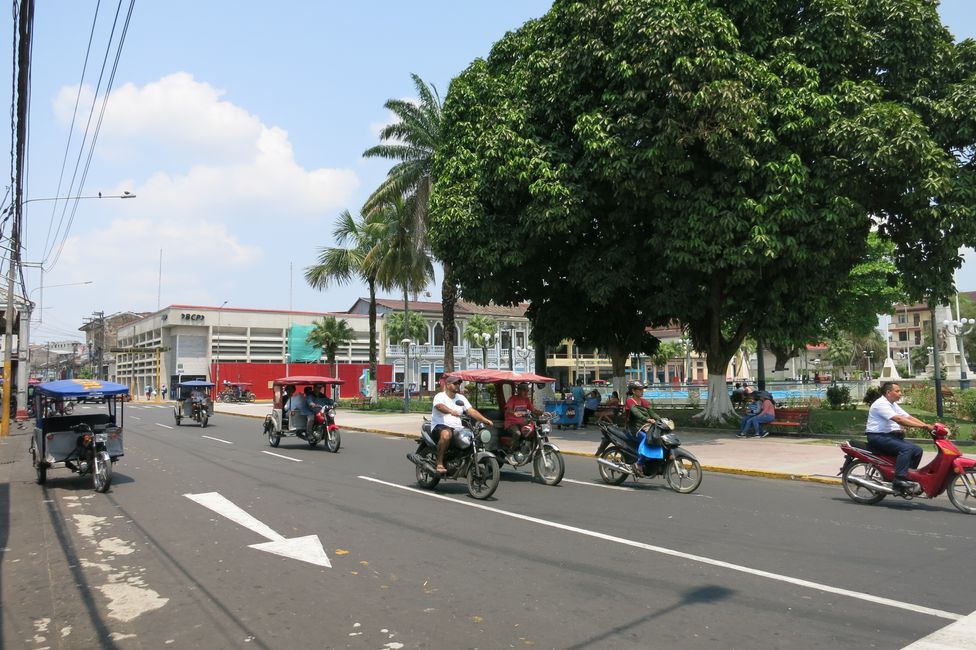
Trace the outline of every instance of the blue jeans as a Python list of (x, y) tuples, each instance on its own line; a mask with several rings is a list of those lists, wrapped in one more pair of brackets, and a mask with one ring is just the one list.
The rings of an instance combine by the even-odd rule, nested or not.
[(759, 435), (762, 429), (762, 425), (772, 421), (776, 418), (772, 415), (765, 415), (761, 414), (753, 417), (746, 424), (744, 430), (748, 433), (749, 429), (752, 429), (756, 435)]
[(896, 435), (885, 433), (868, 433), (867, 437), (869, 447), (877, 453), (885, 455), (896, 456), (895, 473), (895, 479), (904, 480), (907, 476), (909, 468), (917, 468), (920, 462), (923, 451), (919, 446), (905, 441)]

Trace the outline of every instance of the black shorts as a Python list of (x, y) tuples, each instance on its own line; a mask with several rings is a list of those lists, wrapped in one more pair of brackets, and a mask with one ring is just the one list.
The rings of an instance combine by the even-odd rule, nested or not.
[(431, 437), (435, 442), (439, 441), (441, 431), (446, 429), (452, 431), (452, 442), (456, 442), (460, 433), (460, 429), (453, 429), (447, 425), (442, 424), (434, 426), (431, 432)]

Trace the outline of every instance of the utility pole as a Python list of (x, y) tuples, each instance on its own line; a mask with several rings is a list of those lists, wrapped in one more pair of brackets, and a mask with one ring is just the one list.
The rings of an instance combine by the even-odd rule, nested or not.
[[(3, 372), (4, 382), (0, 420), (0, 437), (9, 436), (11, 399), (14, 388), (12, 366), (14, 310), (14, 286), (19, 269), (21, 241), (20, 232), (22, 221), (24, 175), (30, 79), (32, 28), (34, 8), (33, 0), (21, 0), (18, 22), (17, 92), (16, 119), (15, 162), (12, 184), (14, 193), (11, 209), (15, 212), (11, 224), (10, 247), (10, 259), (8, 267), (6, 304), (5, 339)], [(25, 392), (27, 387), (17, 387)]]

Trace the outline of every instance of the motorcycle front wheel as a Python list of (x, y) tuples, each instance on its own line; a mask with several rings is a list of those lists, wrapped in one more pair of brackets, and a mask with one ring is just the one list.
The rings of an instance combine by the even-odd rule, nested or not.
[[(598, 464), (598, 470), (603, 481), (611, 485), (620, 485), (625, 481), (628, 475), (622, 472), (618, 472), (602, 464)], [(610, 446), (600, 454), (600, 458), (615, 463), (626, 466), (627, 462), (622, 451), (617, 446)]]
[(665, 472), (665, 477), (668, 484), (671, 489), (679, 493), (685, 494), (693, 492), (700, 486), (703, 476), (701, 466), (698, 460), (684, 457), (679, 458), (675, 457), (668, 462)]
[(884, 478), (881, 473), (874, 465), (861, 461), (855, 461), (846, 468), (842, 475), (843, 488), (850, 499), (860, 504), (870, 505), (880, 502), (887, 495), (883, 492), (879, 492), (849, 481), (849, 477), (859, 478), (875, 482), (884, 482)]
[(110, 455), (105, 451), (100, 451), (93, 454), (92, 465), (93, 487), (96, 492), (103, 493), (107, 491), (111, 483), (112, 477), (112, 465)]
[(264, 431), (268, 438), (269, 445), (273, 447), (278, 447), (281, 437), (280, 433), (275, 431), (273, 422), (269, 421), (265, 423)]
[(500, 468), (497, 460), (492, 456), (486, 456), (469, 469), (467, 477), (469, 494), (476, 499), (483, 500), (491, 497), (497, 488), (500, 480)]
[(565, 466), (564, 461), (560, 452), (549, 447), (543, 446), (535, 456), (533, 464), (535, 475), (546, 485), (555, 486), (562, 480), (565, 470)]
[(340, 447), (341, 439), (339, 430), (338, 428), (326, 432), (325, 442), (326, 448), (329, 452), (337, 453)]
[(205, 428), (207, 426), (208, 422), (208, 414), (204, 413), (200, 415), (200, 424), (201, 428)]
[(951, 480), (948, 486), (947, 491), (950, 502), (959, 510), (966, 514), (976, 514), (976, 470), (970, 468), (960, 474), (956, 474)]

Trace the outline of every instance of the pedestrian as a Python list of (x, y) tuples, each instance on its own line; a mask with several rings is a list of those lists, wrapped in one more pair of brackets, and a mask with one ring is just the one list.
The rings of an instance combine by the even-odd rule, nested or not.
[(761, 404), (752, 394), (748, 394), (744, 398), (746, 405), (746, 410), (745, 415), (741, 418), (740, 429), (736, 437), (746, 437), (746, 432), (750, 427), (752, 419), (758, 415)]
[(151, 386), (146, 385), (145, 390), (146, 401), (150, 401), (152, 389)]
[[(571, 396), (575, 406), (575, 413), (582, 414), (586, 397), (583, 385), (583, 378), (579, 376), (571, 390)], [(578, 419), (581, 415), (577, 415)]]
[(756, 395), (760, 402), (759, 412), (751, 419), (746, 427), (746, 437), (750, 437), (748, 431), (751, 428), (754, 432), (751, 437), (765, 438), (770, 432), (762, 425), (775, 420), (775, 406), (770, 393), (763, 391)]
[(160, 394), (162, 395), (164, 399), (167, 399), (167, 388), (166, 384), (162, 384)]
[(599, 408), (601, 400), (600, 394), (597, 389), (593, 389), (586, 398), (584, 402), (584, 409), (583, 424), (586, 425), (591, 423)]
[(908, 470), (917, 468), (923, 453), (920, 447), (904, 440), (904, 428), (918, 428), (931, 431), (934, 427), (909, 414), (896, 403), (901, 397), (901, 390), (899, 384), (892, 382), (885, 382), (880, 386), (881, 396), (870, 405), (866, 428), (868, 445), (874, 453), (896, 456), (895, 472), (892, 484), (892, 489), (904, 491), (913, 487), (913, 482), (907, 480)]

